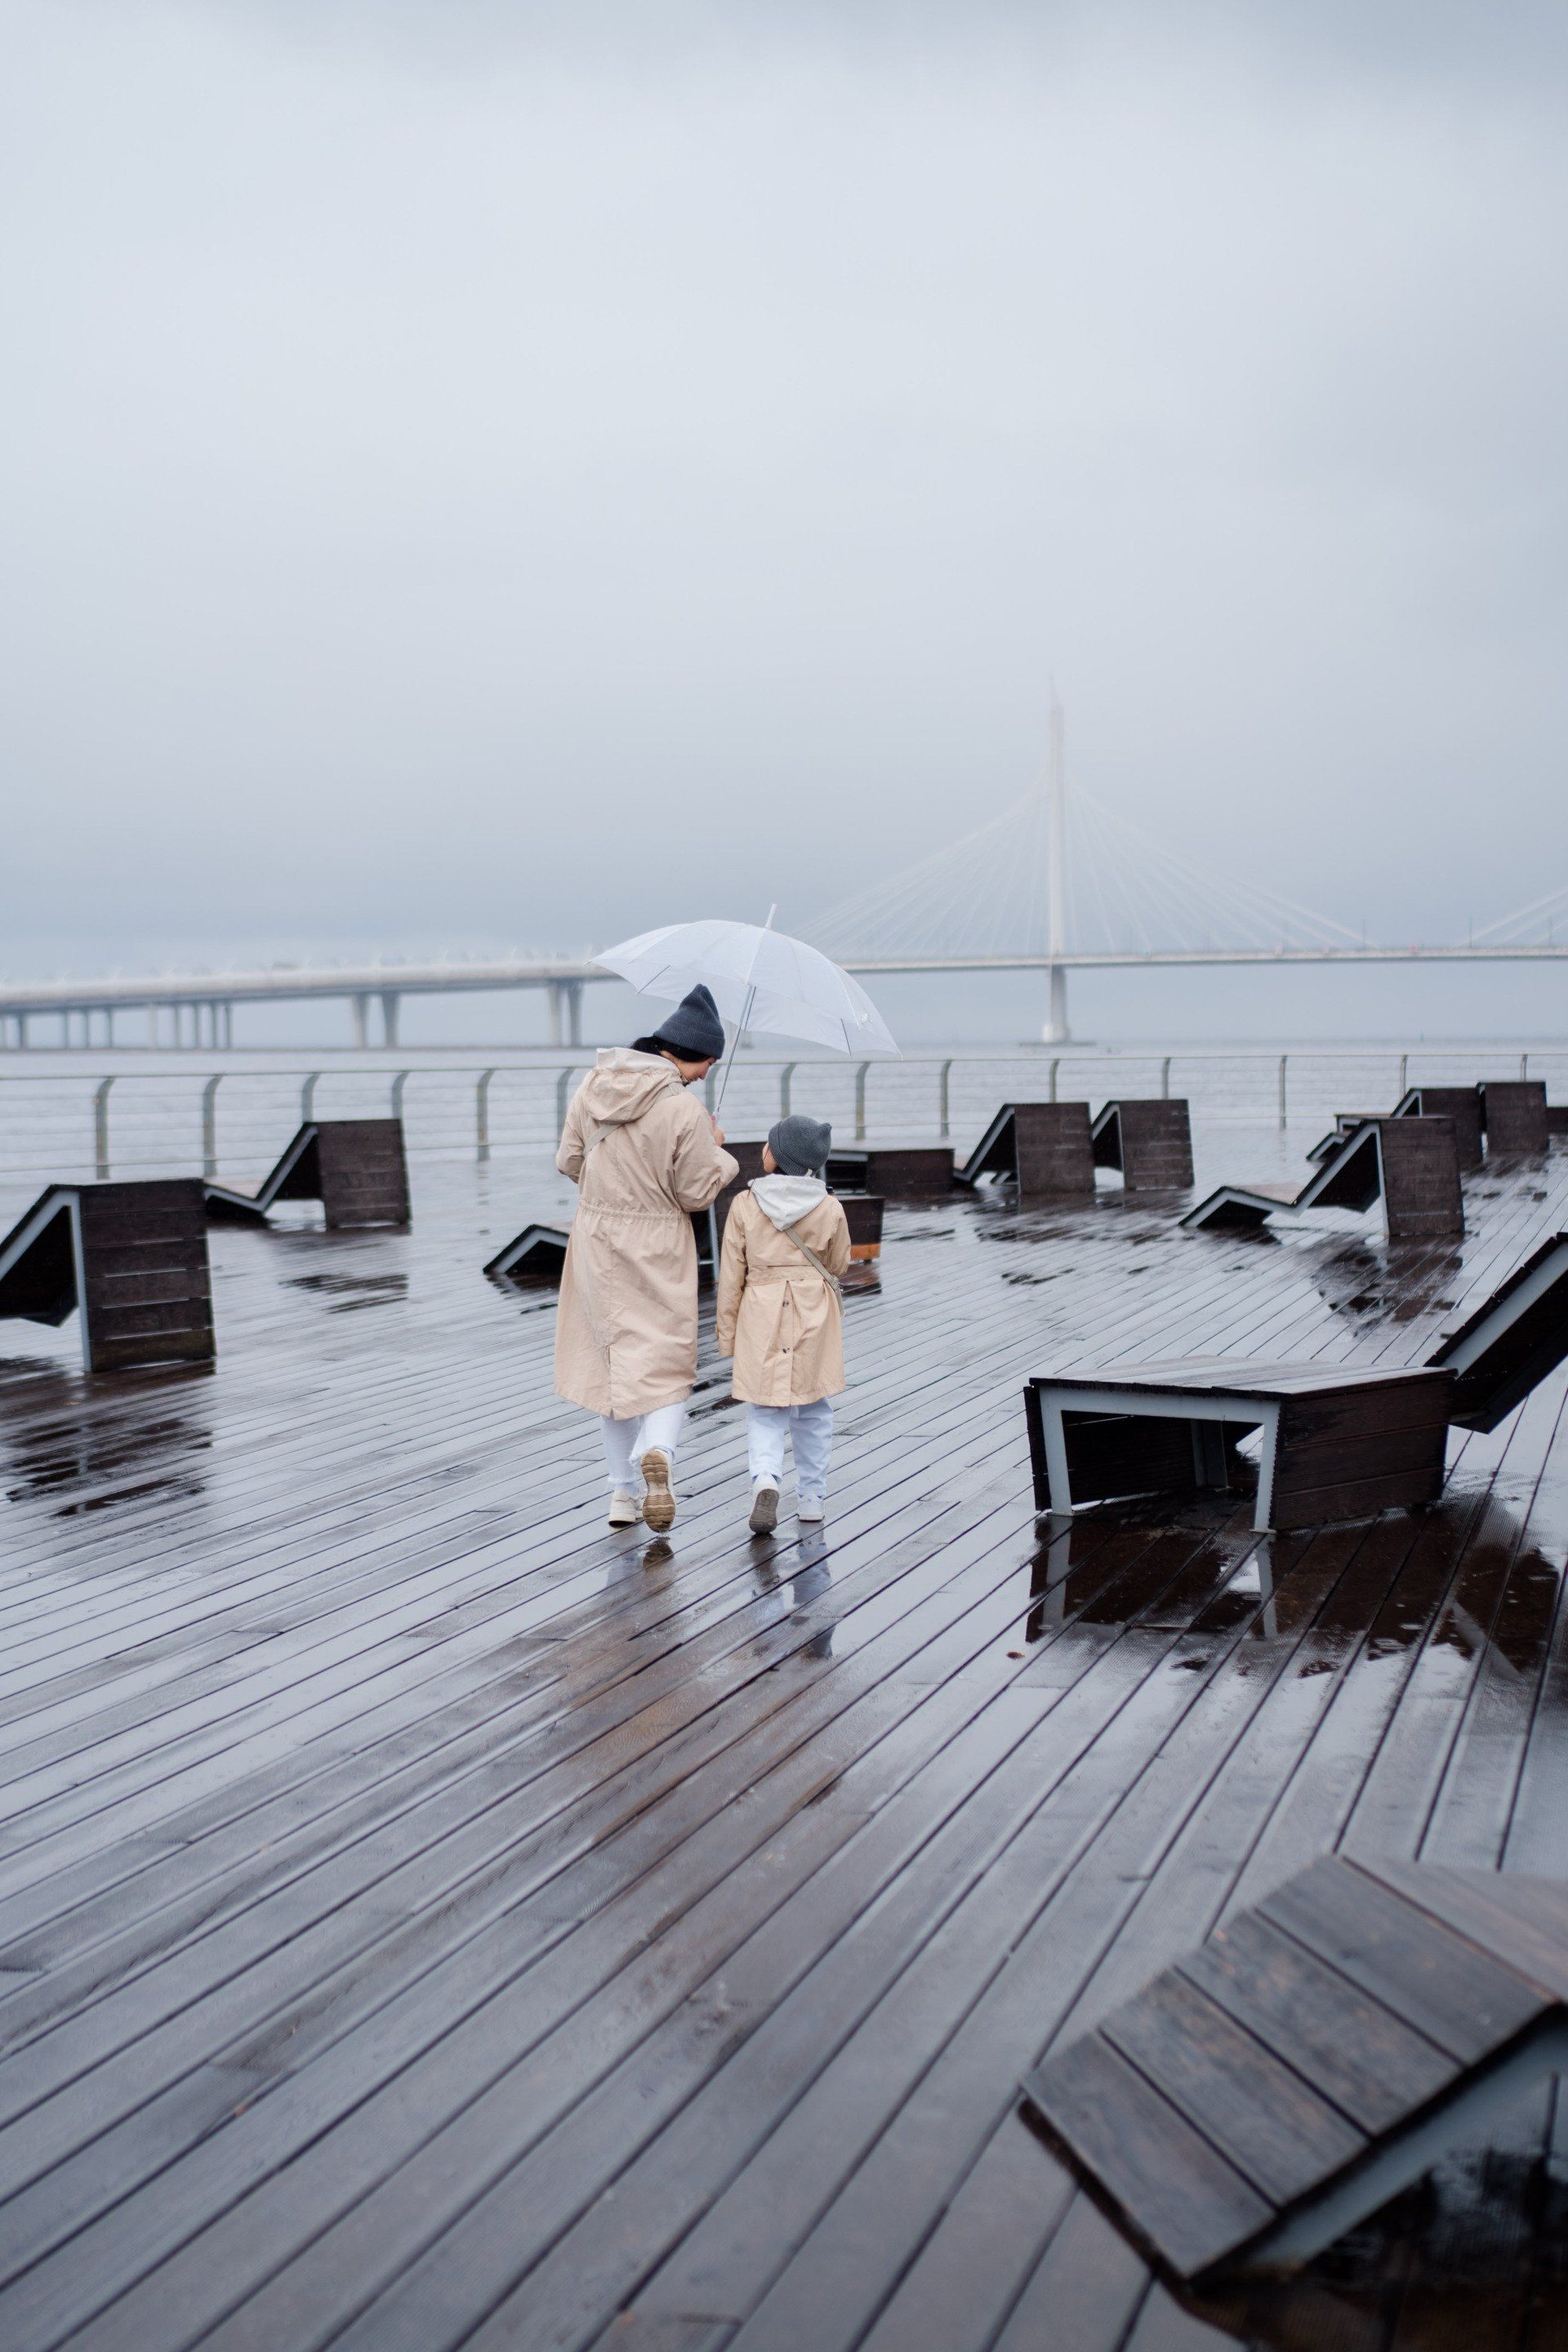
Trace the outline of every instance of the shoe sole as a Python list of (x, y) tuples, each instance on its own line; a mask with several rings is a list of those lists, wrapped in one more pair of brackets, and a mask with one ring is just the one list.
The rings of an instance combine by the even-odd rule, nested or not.
[(674, 1522), (677, 1509), (668, 1459), (661, 1453), (652, 1452), (643, 1456), (638, 1465), (647, 1489), (642, 1507), (642, 1517), (645, 1524), (657, 1532), (665, 1532)]
[(767, 1534), (774, 1532), (777, 1525), (779, 1496), (777, 1489), (763, 1488), (755, 1496), (749, 1521), (750, 1531), (754, 1534)]

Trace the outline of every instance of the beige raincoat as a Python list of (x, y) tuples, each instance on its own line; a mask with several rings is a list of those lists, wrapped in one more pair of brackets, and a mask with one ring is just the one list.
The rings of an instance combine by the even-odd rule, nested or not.
[(689, 1213), (706, 1208), (738, 1173), (737, 1161), (716, 1144), (708, 1111), (683, 1087), (674, 1065), (660, 1056), (617, 1047), (605, 1050), (569, 1106), (556, 1165), (579, 1186), (580, 1198), (562, 1278), (555, 1344), (556, 1392), (595, 1413), (627, 1419), (686, 1399), (695, 1379), (698, 1333), (697, 1255)]
[[(726, 1223), (720, 1269), (715, 1339), (718, 1353), (734, 1358), (732, 1392), (738, 1400), (778, 1408), (808, 1403), (845, 1390), (841, 1299), (747, 1190), (735, 1200)], [(851, 1248), (846, 1215), (838, 1201), (827, 1194), (791, 1227), (830, 1273), (841, 1278), (850, 1263)]]

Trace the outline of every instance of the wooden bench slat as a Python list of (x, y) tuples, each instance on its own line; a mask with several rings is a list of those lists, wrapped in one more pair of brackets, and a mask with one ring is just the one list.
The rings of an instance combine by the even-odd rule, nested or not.
[(1427, 1865), (1380, 1862), (1369, 1867), (1391, 1887), (1559, 2000), (1568, 2001), (1568, 1885), (1531, 1878), (1510, 1881), (1506, 1874), (1470, 1873)]
[(1100, 2032), (1092, 2032), (1026, 2079), (1031, 2097), (1043, 2120), (1088, 2164), (1149, 2246), (1185, 2275), (1200, 2269), (1268, 2223), (1277, 2209)]
[(1540, 2014), (1542, 2004), (1538, 1990), (1456, 1935), (1433, 1933), (1427, 1916), (1377, 1877), (1338, 1857), (1331, 1856), (1266, 1899), (1258, 1911), (1464, 2063), (1475, 2063)]
[(1169, 1972), (1103, 2024), (1101, 2031), (1276, 2207), (1306, 2189), (1325, 2171), (1337, 2168), (1363, 2153), (1369, 2140), (1293, 2070), (1281, 2062), (1189, 1979)]
[(1288, 2063), (1309, 2077), (1363, 2132), (1384, 2131), (1414, 2105), (1441, 2092), (1459, 2071), (1454, 2060), (1342, 1976), (1256, 1915), (1243, 1915), (1181, 1964), (1182, 1973), (1226, 2010)]

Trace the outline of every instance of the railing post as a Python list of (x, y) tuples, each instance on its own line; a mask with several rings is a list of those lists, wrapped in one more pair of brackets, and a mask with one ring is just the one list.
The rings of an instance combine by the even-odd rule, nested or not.
[(216, 1132), (216, 1101), (222, 1076), (221, 1073), (210, 1077), (204, 1087), (202, 1100), (202, 1143), (204, 1177), (213, 1181), (217, 1175)]
[(1521, 1082), (1526, 1080), (1528, 1074), (1528, 1052), (1521, 1055), (1520, 1072)]
[(556, 1092), (556, 1131), (558, 1139), (563, 1129), (569, 1098), (570, 1082), (574, 1073), (574, 1066), (569, 1065), (563, 1068), (558, 1078)]
[(489, 1141), (488, 1110), (488, 1098), (490, 1083), (496, 1074), (493, 1067), (483, 1071), (478, 1079), (476, 1094), (476, 1142), (477, 1157), (480, 1161), (488, 1160), (489, 1154)]
[(858, 1066), (855, 1094), (855, 1140), (865, 1140), (867, 1131), (866, 1094), (868, 1075), (870, 1064), (864, 1062)]
[(1163, 1057), (1162, 1068), (1162, 1099), (1170, 1099), (1170, 1077), (1172, 1056)]
[(1287, 1073), (1288, 1056), (1281, 1055), (1279, 1065), (1278, 1084), (1278, 1118), (1279, 1129), (1283, 1131), (1287, 1126)]
[(390, 1105), (390, 1116), (395, 1119), (402, 1120), (404, 1092), (410, 1072), (405, 1068), (396, 1074), (392, 1081)]
[(307, 1076), (301, 1088), (300, 1119), (301, 1125), (309, 1124), (312, 1118), (314, 1093), (321, 1076), (321, 1072), (311, 1072)]
[(792, 1061), (783, 1066), (780, 1079), (780, 1118), (788, 1118), (791, 1114), (791, 1097), (793, 1075), (797, 1065)]
[(110, 1172), (109, 1129), (109, 1095), (114, 1082), (112, 1076), (102, 1079), (95, 1090), (93, 1101), (94, 1117), (95, 1162), (96, 1176), (101, 1180), (107, 1179)]
[(1402, 1054), (1400, 1059), (1399, 1079), (1396, 1098), (1402, 1100), (1407, 1089), (1407, 1076), (1408, 1054)]
[(1049, 1074), (1049, 1084), (1048, 1099), (1054, 1104), (1058, 1098), (1058, 1081), (1061, 1057), (1056, 1057), (1051, 1060)]
[(952, 1065), (952, 1059), (946, 1059), (941, 1066), (939, 1084), (939, 1134), (942, 1140), (949, 1140), (951, 1129), (950, 1080)]

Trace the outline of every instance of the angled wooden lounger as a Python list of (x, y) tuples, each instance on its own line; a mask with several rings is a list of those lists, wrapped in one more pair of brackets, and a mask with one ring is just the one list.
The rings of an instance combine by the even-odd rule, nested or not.
[(1121, 1098), (1106, 1103), (1091, 1126), (1093, 1164), (1121, 1171), (1127, 1191), (1185, 1189), (1194, 1182), (1189, 1105), (1185, 1098)]
[(1488, 1156), (1510, 1156), (1545, 1152), (1549, 1139), (1549, 1117), (1543, 1082), (1523, 1081), (1487, 1082), (1480, 1089)]
[(216, 1353), (202, 1181), (200, 1178), (49, 1186), (0, 1244), (0, 1316), (58, 1327), (79, 1308), (84, 1367), (89, 1371), (211, 1360)]
[(1089, 1198), (1094, 1192), (1094, 1163), (1089, 1106), (1086, 1102), (1003, 1104), (963, 1168), (955, 1171), (955, 1181), (972, 1187), (987, 1179), (1016, 1182), (1022, 1197)]
[(928, 1198), (950, 1192), (954, 1181), (954, 1153), (950, 1147), (836, 1150), (830, 1156), (826, 1171), (827, 1183), (837, 1192), (867, 1192), (887, 1198)]
[(1337, 1139), (1303, 1187), (1294, 1192), (1272, 1186), (1223, 1186), (1209, 1194), (1180, 1221), (1191, 1229), (1257, 1229), (1283, 1210), (1302, 1211), (1317, 1207), (1344, 1207), (1363, 1213), (1381, 1199), (1391, 1240), (1458, 1238), (1465, 1232), (1455, 1123), (1448, 1118), (1391, 1116), (1363, 1119)]
[(300, 1127), (254, 1195), (208, 1181), (205, 1187), (208, 1216), (218, 1222), (267, 1222), (268, 1212), (278, 1201), (321, 1201), (327, 1228), (336, 1230), (382, 1224), (405, 1225), (410, 1222), (410, 1201), (401, 1119), (316, 1120)]
[(1236, 1441), (1259, 1432), (1254, 1525), (1259, 1529), (1303, 1527), (1434, 1501), (1442, 1490), (1447, 1427), (1489, 1430), (1568, 1354), (1568, 1233), (1543, 1243), (1421, 1367), (1410, 1370), (1206, 1358), (1034, 1375), (1025, 1390), (1036, 1508), (1060, 1514), (1110, 1496), (1243, 1489), (1251, 1475)]
[[(1450, 1118), (1454, 1123), (1457, 1153), (1461, 1174), (1473, 1172), (1483, 1164), (1482, 1135), (1484, 1124), (1480, 1087), (1416, 1087), (1408, 1089), (1388, 1116), (1402, 1118)], [(1308, 1162), (1318, 1166), (1332, 1155), (1353, 1129), (1384, 1114), (1362, 1112), (1338, 1114), (1334, 1129), (1308, 1150)]]
[(494, 1279), (517, 1283), (549, 1283), (559, 1287), (569, 1240), (568, 1230), (535, 1223), (526, 1226), (486, 1264), (483, 1272)]
[(1543, 2075), (1568, 2071), (1568, 1885), (1521, 1875), (1327, 1857), (1237, 1918), (1096, 2028), (1025, 2078), (1026, 2111), (1120, 2227), (1166, 2275), (1181, 2283), (1293, 2272), (1421, 2176), (1447, 2150), (1485, 2134), (1496, 2115)]

